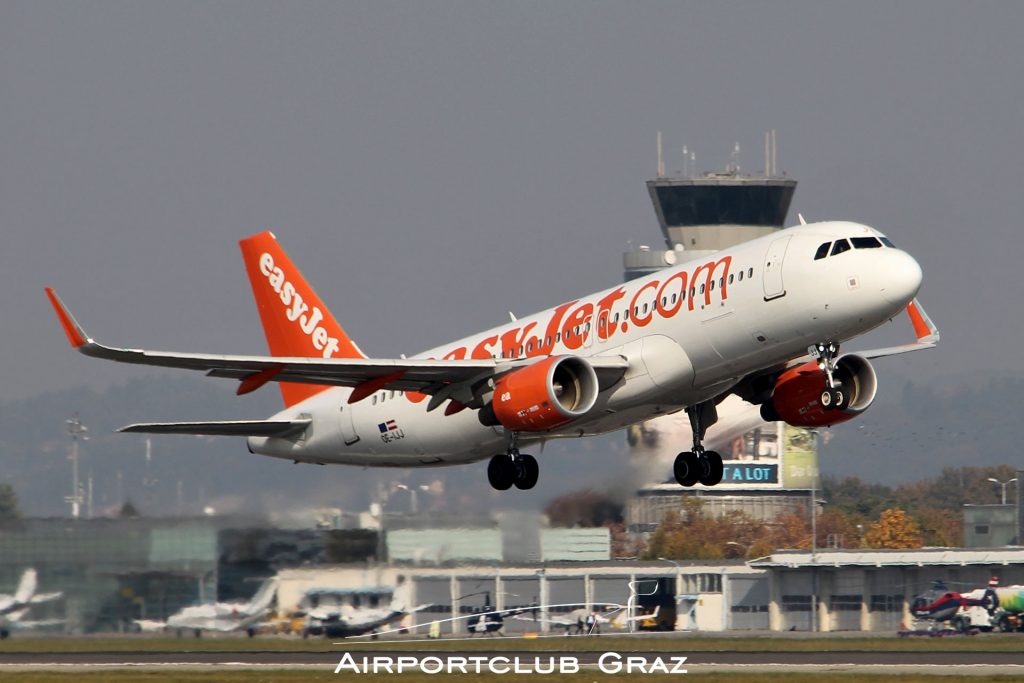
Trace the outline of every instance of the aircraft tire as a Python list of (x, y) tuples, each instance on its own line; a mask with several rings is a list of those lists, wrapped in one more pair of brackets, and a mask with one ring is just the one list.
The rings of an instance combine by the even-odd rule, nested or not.
[(846, 393), (842, 388), (837, 386), (832, 390), (834, 399), (833, 404), (835, 410), (843, 410), (849, 405), (849, 398)]
[(724, 472), (723, 462), (720, 454), (714, 451), (706, 451), (701, 459), (701, 474), (698, 481), (705, 486), (714, 486), (721, 482)]
[(504, 491), (509, 489), (513, 484), (515, 480), (516, 471), (512, 461), (506, 454), (500, 454), (493, 457), (490, 461), (488, 467), (488, 480), (493, 489)]
[(833, 410), (834, 396), (831, 389), (826, 388), (822, 392), (820, 396), (820, 403), (822, 407), (826, 410)]
[(515, 487), (521, 490), (528, 490), (533, 488), (537, 483), (539, 476), (539, 466), (534, 456), (527, 454), (520, 454), (521, 469), (514, 481)]
[(701, 469), (701, 465), (697, 456), (693, 451), (686, 451), (678, 454), (675, 460), (673, 470), (674, 475), (678, 483), (685, 487), (691, 487), (697, 483)]

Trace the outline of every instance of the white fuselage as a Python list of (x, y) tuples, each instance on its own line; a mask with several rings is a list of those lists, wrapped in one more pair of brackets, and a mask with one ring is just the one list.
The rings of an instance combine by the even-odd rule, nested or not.
[[(820, 245), (836, 239), (880, 235), (867, 226), (845, 222), (826, 222), (791, 228), (629, 282), (419, 354), (416, 358), (493, 358), (510, 360), (564, 355), (625, 357), (630, 367), (613, 386), (603, 387), (594, 407), (586, 415), (553, 431), (520, 434), (520, 442), (609, 432), (719, 396), (747, 375), (803, 356), (810, 344), (826, 341), (842, 342), (871, 330), (902, 311), (919, 290), (922, 270), (910, 255), (897, 248), (854, 249), (816, 261), (813, 256)], [(276, 415), (277, 419), (312, 417), (312, 427), (298, 439), (250, 437), (252, 452), (301, 461), (386, 466), (423, 466), (456, 464), (484, 459), (504, 451), (506, 437), (502, 428), (482, 426), (475, 409), (446, 415), (443, 409), (427, 412), (427, 396), (384, 390), (353, 404), (346, 403), (352, 389), (330, 388)]]

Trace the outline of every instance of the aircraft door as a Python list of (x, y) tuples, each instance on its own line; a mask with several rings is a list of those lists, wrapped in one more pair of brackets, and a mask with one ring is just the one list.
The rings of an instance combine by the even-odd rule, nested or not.
[(354, 444), (361, 439), (356, 432), (354, 425), (353, 412), (354, 414), (354, 405), (343, 403), (340, 407), (339, 423), (345, 446)]
[(770, 245), (765, 258), (763, 279), (764, 299), (767, 301), (784, 296), (786, 292), (783, 280), (783, 265), (785, 254), (792, 236), (786, 236), (773, 241)]

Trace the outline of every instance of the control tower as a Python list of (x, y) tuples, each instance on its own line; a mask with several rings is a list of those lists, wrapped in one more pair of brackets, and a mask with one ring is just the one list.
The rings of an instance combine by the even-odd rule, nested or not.
[[(627, 432), (630, 454), (648, 483), (640, 487), (627, 506), (627, 522), (632, 530), (649, 531), (656, 527), (667, 510), (679, 508), (681, 498), (698, 494), (712, 514), (741, 510), (756, 518), (768, 519), (781, 512), (808, 505), (809, 474), (817, 475), (816, 448), (796, 448), (808, 439), (782, 423), (764, 424), (754, 408), (732, 395), (719, 405), (719, 423), (710, 429), (704, 443), (722, 454), (727, 476), (714, 488), (682, 489), (669, 475), (675, 454), (691, 444), (689, 421), (683, 412), (665, 416), (631, 427)], [(774, 131), (766, 133), (764, 173), (744, 175), (740, 170), (737, 145), (727, 168), (721, 172), (696, 173), (695, 160), (684, 152), (684, 172), (670, 176), (665, 173), (658, 134), (658, 177), (645, 182), (665, 241), (664, 248), (640, 246), (623, 254), (624, 277), (627, 281), (782, 229), (798, 182), (776, 173)]]
[(741, 175), (736, 146), (732, 161), (724, 172), (717, 172), (667, 177), (661, 160), (660, 133), (658, 176), (646, 183), (666, 246), (666, 251), (645, 246), (624, 253), (625, 280), (646, 275), (685, 259), (699, 256), (766, 235), (783, 227), (797, 184), (795, 180), (777, 176), (775, 170), (774, 130), (766, 134), (765, 149), (765, 171), (763, 175)]

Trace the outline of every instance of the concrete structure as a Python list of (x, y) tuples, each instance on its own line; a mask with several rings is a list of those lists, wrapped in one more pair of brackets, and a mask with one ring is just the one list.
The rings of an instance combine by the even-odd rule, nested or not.
[(940, 579), (964, 591), (986, 586), (991, 576), (997, 576), (1003, 585), (1024, 583), (1024, 548), (973, 550), (927, 548), (916, 550), (823, 550), (813, 554), (809, 551), (783, 551), (750, 562), (750, 567), (768, 570), (769, 580), (769, 627), (775, 631), (795, 630), (846, 631), (894, 631), (913, 622), (909, 607), (914, 596), (927, 590), (933, 581)]
[(968, 548), (982, 548), (1015, 545), (1019, 545), (1018, 526), (1018, 513), (1017, 506), (1013, 504), (976, 505), (968, 504), (964, 506), (964, 546)]

